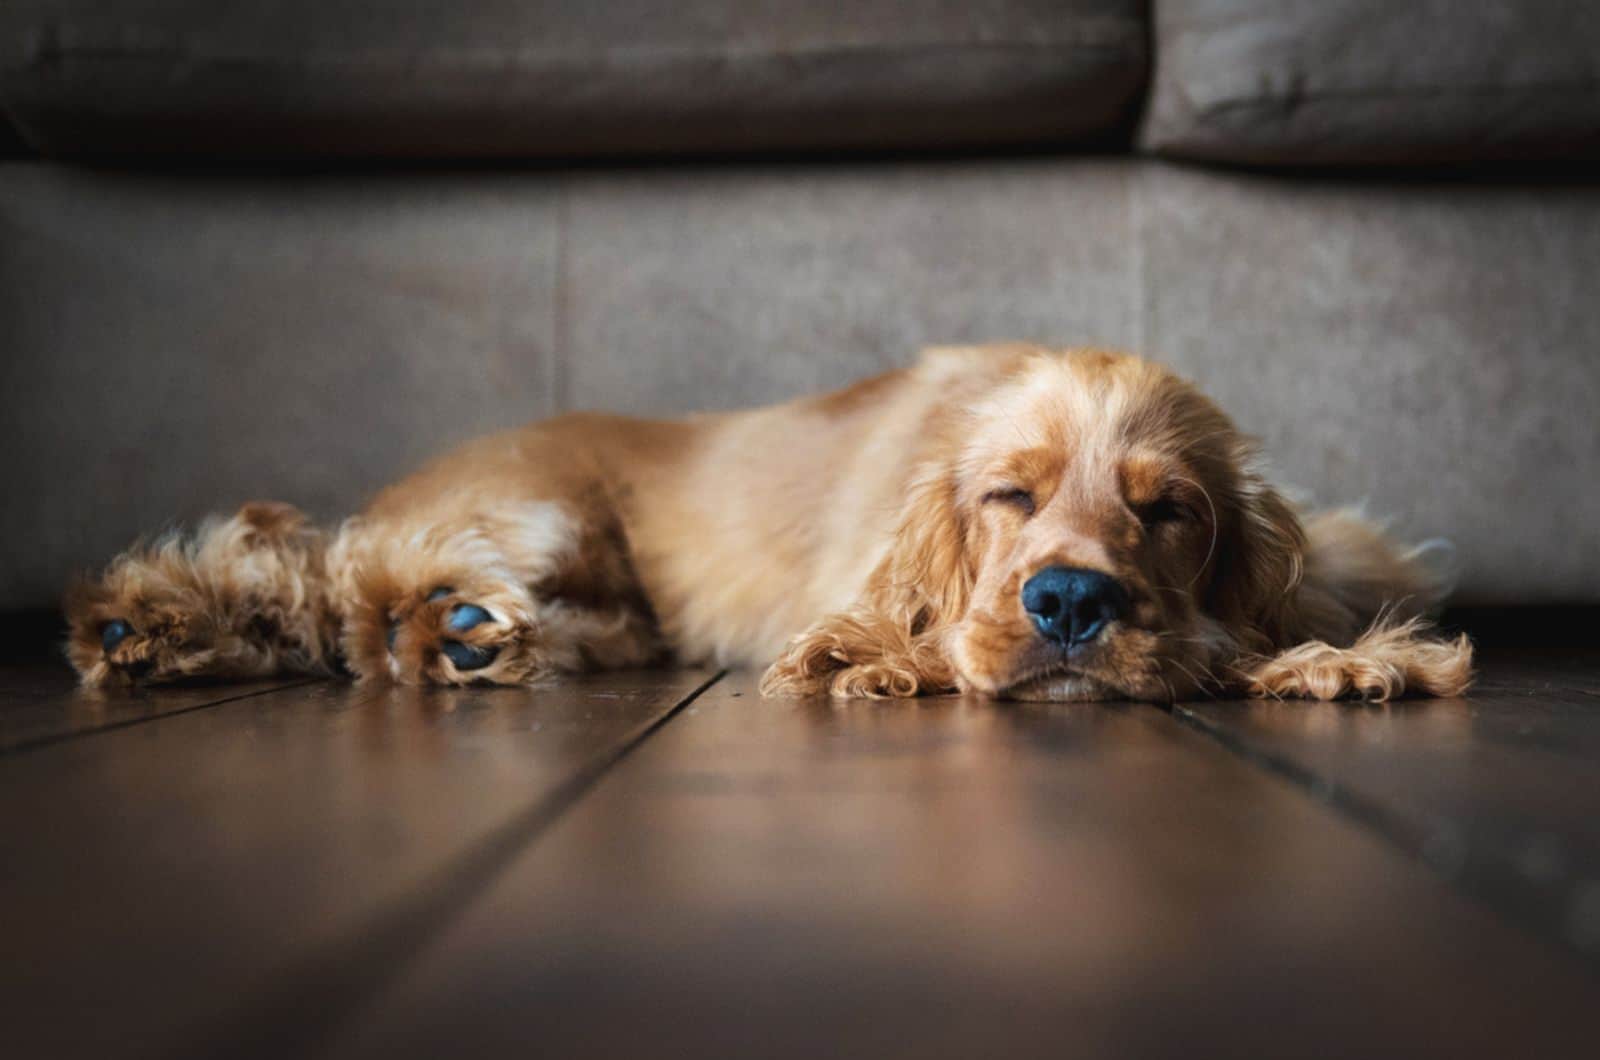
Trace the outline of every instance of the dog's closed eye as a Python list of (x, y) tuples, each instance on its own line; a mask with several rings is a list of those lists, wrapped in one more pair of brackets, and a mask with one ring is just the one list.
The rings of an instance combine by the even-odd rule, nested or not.
[(1001, 487), (987, 492), (982, 499), (985, 504), (995, 503), (1008, 505), (1017, 508), (1026, 515), (1031, 516), (1035, 511), (1035, 502), (1031, 493), (1027, 490), (1017, 487)]
[(1198, 520), (1198, 513), (1189, 505), (1176, 497), (1169, 495), (1163, 495), (1152, 500), (1133, 505), (1133, 509), (1142, 524), (1148, 529), (1162, 525)]

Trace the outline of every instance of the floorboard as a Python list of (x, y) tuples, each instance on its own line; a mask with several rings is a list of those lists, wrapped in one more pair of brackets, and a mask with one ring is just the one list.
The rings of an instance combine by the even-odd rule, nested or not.
[(122, 689), (103, 691), (78, 688), (75, 676), (64, 661), (28, 661), (0, 666), (0, 755), (14, 753), (103, 730), (115, 729), (303, 683), (291, 679), (159, 689)]
[[(710, 680), (705, 673), (602, 675), (550, 689), (366, 691), (338, 681), (265, 693), (79, 739), (65, 740), (0, 760), (0, 898), (7, 912), (0, 982), (7, 1055), (23, 1057), (241, 1055), (215, 1036), (246, 1034), (258, 1055), (298, 1056), (294, 1048), (270, 1049), (274, 1033), (306, 1034), (377, 986), (608, 766)], [(151, 692), (152, 710), (190, 701), (186, 692)], [(75, 710), (71, 697), (55, 701), (66, 715)]]
[(971, 700), (844, 704), (760, 700), (746, 675), (714, 685), (607, 776), (315, 1053), (334, 1056), (549, 1055), (566, 1057), (705, 1056), (1418, 1056), (1589, 1055), (1597, 981), (1580, 962), (1524, 933), (1449, 887), (1433, 869), (1292, 781), (1153, 706), (1002, 706)]
[(1382, 834), (1406, 854), (1424, 860), (1453, 885), (1600, 968), (1600, 699), (1565, 684), (1547, 669), (1539, 679), (1517, 676), (1531, 667), (1490, 665), (1479, 688), (1460, 700), (1403, 701), (1389, 706), (1265, 701), (1182, 704), (1175, 715), (1300, 784), (1311, 795)]

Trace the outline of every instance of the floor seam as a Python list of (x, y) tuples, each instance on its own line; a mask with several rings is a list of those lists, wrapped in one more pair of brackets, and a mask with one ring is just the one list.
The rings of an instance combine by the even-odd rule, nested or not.
[(258, 689), (156, 714), (122, 720), (86, 729), (79, 729), (26, 740), (0, 748), (0, 758), (26, 753), (74, 741), (179, 717), (196, 712), (243, 700), (304, 687), (321, 682), (323, 678), (308, 678), (267, 688)]
[[(1440, 883), (1504, 922), (1576, 959), (1589, 973), (1600, 973), (1600, 954), (1584, 950), (1545, 919), (1530, 915), (1529, 910), (1543, 904), (1529, 895), (1510, 905), (1500, 900), (1494, 877), (1515, 877), (1514, 867), (1509, 856), (1492, 851), (1487, 859), (1483, 850), (1450, 849), (1437, 842), (1439, 834), (1385, 807), (1382, 802), (1364, 795), (1284, 755), (1274, 753), (1236, 735), (1178, 703), (1159, 707), (1185, 727), (1211, 740), (1237, 758), (1280, 778), (1317, 802), (1373, 834), (1408, 859), (1421, 863)], [(1472, 872), (1463, 871), (1470, 853), (1479, 859)]]
[(230, 1056), (236, 1058), (316, 1055), (327, 1049), (337, 1033), (475, 899), (613, 770), (727, 675), (719, 670), (607, 752), (528, 805), (418, 886), (409, 901), (403, 899), (308, 959), (272, 974), (273, 983), (285, 984), (214, 1025), (175, 1055), (182, 1057)]

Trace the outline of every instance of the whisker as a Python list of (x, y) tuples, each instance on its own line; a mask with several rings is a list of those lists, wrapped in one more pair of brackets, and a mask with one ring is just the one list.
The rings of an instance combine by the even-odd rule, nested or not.
[(1194, 684), (1197, 691), (1205, 691), (1206, 687), (1206, 683), (1198, 677), (1186, 666), (1180, 661), (1175, 658), (1168, 658), (1167, 662), (1181, 670)]
[(1169, 702), (1176, 702), (1178, 699), (1174, 688), (1170, 682), (1163, 676), (1157, 673), (1155, 678), (1166, 688)]

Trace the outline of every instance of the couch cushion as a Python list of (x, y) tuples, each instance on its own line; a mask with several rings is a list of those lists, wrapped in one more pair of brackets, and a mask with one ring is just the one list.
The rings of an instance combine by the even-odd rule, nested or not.
[(730, 0), (495, 0), (399, 5), (386, 0), (6, 0), (0, 19), (0, 90), (29, 140), (48, 153), (270, 156), (527, 156), (856, 147), (937, 147), (1025, 141), (1061, 142), (1129, 130), (1145, 76), (1146, 27), (1143, 0), (822, 0), (805, 4)]
[(1155, 0), (1156, 73), (1141, 140), (1148, 149), (1173, 156), (1263, 164), (1377, 164), (1600, 156), (1600, 5), (1584, 0), (1293, 0)]

